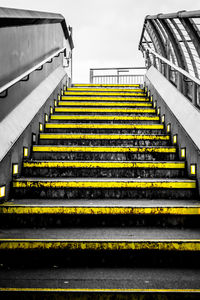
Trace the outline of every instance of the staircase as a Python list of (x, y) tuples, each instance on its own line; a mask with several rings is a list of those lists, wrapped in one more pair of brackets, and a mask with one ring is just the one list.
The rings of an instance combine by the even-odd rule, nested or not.
[(177, 144), (173, 144), (170, 133), (166, 133), (165, 124), (160, 122), (160, 118), (152, 101), (139, 85), (84, 85), (79, 84), (67, 89), (55, 105), (49, 120), (44, 126), (44, 131), (40, 132), (38, 143), (33, 145), (30, 159), (24, 159), (22, 168), (21, 177), (12, 179), (13, 199), (0, 206), (1, 233), (0, 238), (0, 291), (8, 297), (18, 296), (25, 300), (29, 291), (29, 297), (65, 299), (63, 295), (68, 295), (70, 299), (104, 299), (123, 299), (151, 299), (190, 299), (200, 299), (200, 262), (199, 258), (200, 244), (199, 217), (200, 205), (197, 199), (196, 181), (186, 175), (186, 162), (179, 159)]

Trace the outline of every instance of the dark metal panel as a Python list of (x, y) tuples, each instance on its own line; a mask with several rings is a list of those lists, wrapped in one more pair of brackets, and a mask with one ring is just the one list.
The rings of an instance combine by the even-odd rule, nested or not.
[(74, 47), (72, 38), (70, 34), (64, 17), (60, 14), (59, 14), (44, 12), (17, 9), (5, 8), (0, 7), (0, 27), (22, 26), (33, 25), (41, 24), (45, 24), (60, 23), (62, 27), (65, 38), (69, 40), (69, 43), (72, 50)]
[(185, 70), (188, 71), (188, 69), (187, 62), (186, 62), (184, 54), (181, 47), (180, 46), (177, 38), (174, 32), (171, 27), (167, 21), (167, 20), (162, 19), (162, 21), (159, 16), (159, 19), (169, 38), (173, 47), (177, 60), (179, 66)]

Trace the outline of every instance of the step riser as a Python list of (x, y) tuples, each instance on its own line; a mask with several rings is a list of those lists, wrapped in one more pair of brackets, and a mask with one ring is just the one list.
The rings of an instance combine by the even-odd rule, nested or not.
[(110, 139), (83, 139), (40, 139), (39, 142), (40, 145), (72, 145), (76, 146), (77, 145), (98, 146), (148, 146), (165, 146), (169, 145), (169, 141), (167, 140), (133, 140), (127, 139), (129, 140), (119, 139), (114, 139), (116, 140)]
[[(21, 268), (25, 267), (42, 268), (40, 267), (50, 266), (53, 273), (53, 268), (69, 267), (84, 267), (82, 268), (91, 267), (126, 267), (130, 268), (135, 267), (151, 267), (155, 268), (164, 267), (168, 268), (171, 267), (186, 267), (193, 268), (200, 267), (200, 257), (199, 253), (195, 252), (167, 251), (130, 251), (126, 250), (122, 251), (87, 251), (89, 250), (80, 251), (76, 250), (72, 251), (62, 250), (64, 251), (54, 251), (50, 249), (46, 250), (24, 250), (18, 251), (16, 250), (0, 251), (1, 258), (5, 265), (11, 267), (17, 266)], [(160, 300), (161, 299), (165, 300), (170, 298), (158, 298), (148, 296), (147, 300), (152, 299)], [(138, 298), (138, 293), (136, 298), (132, 299), (141, 300), (146, 298)], [(105, 299), (116, 299), (112, 294), (112, 298), (110, 297)], [(124, 299), (121, 294), (121, 297), (117, 299)], [(183, 295), (181, 294), (180, 300), (182, 299)], [(190, 294), (188, 299), (192, 299)], [(76, 299), (82, 299), (82, 295), (81, 297)], [(92, 298), (85, 298), (88, 299), (93, 299), (93, 295)], [(55, 299), (51, 297), (47, 299)], [(75, 299), (73, 297), (67, 299)], [(39, 298), (37, 296), (34, 300)], [(171, 298), (173, 300), (178, 298)], [(103, 298), (99, 297), (98, 300)], [(25, 299), (27, 299), (27, 293)], [(127, 299), (130, 299), (130, 295)], [(60, 299), (66, 299), (65, 297)], [(83, 284), (84, 280), (81, 283)]]
[(135, 110), (134, 112), (126, 110), (127, 111), (87, 111), (89, 110), (73, 111), (74, 110), (66, 111), (64, 109), (63, 109), (58, 110), (56, 109), (54, 114), (57, 115), (61, 115), (65, 114), (70, 115), (78, 115), (76, 116), (83, 115), (100, 116), (104, 116), (104, 115), (108, 116), (112, 116), (114, 114), (117, 116), (127, 116), (131, 117), (135, 115), (143, 117), (146, 116), (153, 117), (155, 116), (155, 112), (147, 111), (143, 112)]
[(159, 189), (160, 188), (154, 189), (122, 188), (62, 188), (44, 188), (13, 188), (13, 192), (16, 198), (26, 198), (57, 199), (88, 199), (86, 198), (95, 199), (140, 199), (144, 198), (153, 199), (171, 199), (169, 198), (178, 199), (185, 199), (196, 198), (196, 189), (175, 189), (171, 188)]
[(155, 119), (156, 120), (144, 120), (146, 119), (137, 120), (133, 119), (129, 120), (110, 120), (106, 119), (106, 118), (101, 120), (96, 118), (91, 120), (86, 118), (84, 119), (71, 119), (73, 118), (65, 119), (52, 119), (51, 117), (50, 122), (53, 123), (67, 123), (83, 124), (87, 123), (92, 124), (92, 123), (99, 124), (97, 123), (106, 124), (125, 124), (127, 123), (132, 125), (133, 124), (142, 124), (140, 123), (149, 124), (159, 124), (159, 120)]
[(108, 134), (108, 133), (119, 134), (152, 134), (157, 135), (162, 134), (164, 133), (162, 129), (108, 129), (90, 128), (82, 128), (84, 129), (76, 128), (78, 129), (74, 128), (45, 128), (45, 132), (50, 133), (92, 133), (99, 134), (103, 133)]
[[(143, 109), (152, 108), (152, 104), (147, 102), (143, 103), (144, 102), (138, 103), (137, 102), (130, 104), (132, 103), (125, 103), (123, 102), (122, 101), (121, 105), (119, 101), (113, 104), (113, 105), (109, 102), (110, 103), (105, 102), (99, 103), (86, 103), (84, 104), (80, 102), (75, 103), (75, 101), (74, 100), (72, 104), (69, 104), (72, 102), (64, 101), (66, 102), (63, 101), (59, 102), (58, 103), (58, 107), (61, 108), (92, 108), (99, 109), (103, 108), (108, 109), (116, 108), (123, 109), (131, 109), (138, 108)], [(122, 104), (123, 103), (123, 106)]]
[(23, 168), (22, 173), (23, 176), (49, 177), (74, 177), (72, 178), (79, 177), (88, 177), (88, 178), (92, 177), (99, 178), (97, 177), (122, 178), (139, 178), (137, 177), (145, 178), (149, 178), (147, 177), (154, 178), (179, 178), (184, 176), (185, 170), (183, 169), (161, 169), (127, 168), (99, 168), (101, 167), (93, 168), (46, 168), (48, 167), (41, 168), (37, 168), (33, 167), (29, 168)]
[(0, 226), (4, 228), (12, 228), (16, 227), (23, 228), (27, 228), (31, 227), (40, 228), (50, 227), (55, 228), (60, 228), (64, 227), (69, 228), (87, 228), (104, 227), (102, 228), (111, 227), (126, 227), (128, 228), (137, 226), (138, 227), (156, 226), (160, 228), (192, 228), (199, 227), (199, 216), (197, 215), (188, 216), (174, 215), (118, 215), (100, 215), (92, 214), (88, 215), (50, 214), (32, 214), (27, 214), (13, 215), (1, 215), (0, 220)]
[(159, 161), (164, 161), (174, 160), (178, 159), (176, 153), (104, 153), (96, 153), (72, 152), (39, 152), (33, 152), (32, 155), (33, 159), (52, 160), (84, 160), (88, 161), (95, 160), (101, 161), (99, 160), (112, 161), (112, 160), (119, 161), (127, 161), (134, 160), (143, 161), (145, 160), (150, 161), (154, 160)]

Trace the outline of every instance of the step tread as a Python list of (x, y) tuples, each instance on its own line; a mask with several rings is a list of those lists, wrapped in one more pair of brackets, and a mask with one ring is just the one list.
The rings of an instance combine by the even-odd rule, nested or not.
[(135, 168), (139, 167), (150, 168), (185, 168), (185, 162), (183, 161), (113, 161), (81, 161), (72, 160), (74, 161), (56, 160), (29, 160), (23, 162), (23, 166), (26, 167), (32, 167), (30, 166), (39, 167), (47, 167), (45, 166), (54, 167), (52, 166), (59, 167), (89, 167), (97, 167), (95, 166), (102, 167), (126, 167)]
[(74, 151), (72, 150), (79, 151), (104, 151), (115, 152), (115, 151), (119, 152), (128, 151), (126, 152), (136, 151), (140, 151), (145, 152), (145, 150), (156, 151), (156, 148), (158, 151), (163, 149), (167, 151), (170, 150), (172, 150), (174, 154), (176, 151), (176, 147), (172, 146), (131, 146), (133, 145), (127, 146), (108, 146), (110, 147), (102, 146), (73, 146), (53, 145), (34, 145), (33, 147), (33, 151), (37, 151), (36, 150), (41, 148), (46, 149), (50, 148), (59, 149), (67, 151)]
[(149, 140), (147, 139), (154, 140), (169, 140), (170, 138), (170, 136), (166, 134), (118, 134), (108, 133), (104, 134), (94, 133), (40, 133), (40, 139), (119, 139), (144, 139)]
[(100, 228), (98, 227), (96, 228), (43, 228), (41, 231), (41, 228), (20, 228), (2, 229), (0, 235), (0, 243), (4, 240), (15, 240), (19, 239), (26, 240), (39, 240), (46, 241), (50, 240), (87, 241), (120, 241), (128, 241), (149, 242), (153, 241), (158, 242), (162, 242), (167, 241), (171, 243), (175, 241), (179, 242), (183, 241), (196, 241), (200, 242), (200, 233), (199, 228), (188, 229), (166, 228), (168, 229), (159, 228), (141, 227), (143, 228), (136, 227), (118, 228), (114, 227)]
[(124, 102), (128, 101), (134, 102), (138, 102), (142, 101), (147, 102), (152, 102), (146, 97), (115, 97), (103, 96), (103, 93), (102, 96), (83, 96), (85, 95), (79, 96), (61, 96), (61, 101), (70, 101), (79, 100), (83, 101), (87, 100), (94, 101), (115, 101), (119, 102), (123, 101)]
[(41, 188), (45, 189), (47, 188), (52, 190), (55, 189), (103, 189), (122, 189), (120, 190), (128, 189), (153, 190), (151, 189), (157, 190), (155, 189), (170, 190), (179, 189), (191, 191), (195, 191), (196, 187), (196, 180), (184, 179), (173, 179), (163, 178), (159, 179), (143, 178), (84, 178), (40, 178), (30, 177), (32, 178), (24, 177), (20, 177), (22, 178), (15, 179), (12, 184), (14, 189), (26, 188), (31, 189), (35, 188), (39, 190)]
[(58, 103), (59, 106), (74, 106), (74, 105), (82, 107), (80, 106), (144, 106), (151, 107), (152, 105), (152, 103), (148, 101), (142, 102), (135, 102), (133, 103), (121, 101), (122, 102), (116, 101), (118, 102), (113, 101), (105, 102), (100, 102), (100, 103), (92, 101), (84, 101), (82, 100), (81, 102), (77, 101), (64, 101), (60, 100)]
[(194, 183), (197, 181), (195, 180), (194, 180), (186, 178), (153, 178), (81, 178), (59, 178), (61, 177), (55, 178), (39, 178), (29, 177), (31, 178), (25, 177), (22, 177), (15, 179), (14, 182), (27, 181), (43, 181), (43, 182), (47, 181), (52, 182), (122, 182), (129, 183), (134, 182), (138, 183), (143, 182), (168, 182), (172, 182), (177, 183), (175, 182), (188, 183)]
[(83, 268), (66, 268), (51, 264), (53, 265), (48, 268), (40, 268), (36, 269), (30, 268), (22, 269), (24, 268), (0, 269), (0, 283), (1, 281), (0, 291), (11, 288), (21, 291), (31, 288), (35, 288), (39, 291), (54, 291), (56, 292), (63, 291), (70, 292), (68, 291), (80, 292), (84, 290), (90, 292), (95, 291), (104, 292), (128, 292), (132, 291), (149, 293), (154, 292), (191, 292), (189, 293), (200, 292), (200, 270), (198, 269), (175, 268), (171, 269), (161, 268)]
[[(62, 118), (62, 117), (74, 119), (84, 118), (85, 119), (94, 119), (101, 120), (99, 119), (105, 120), (103, 119), (112, 120), (159, 120), (159, 117), (157, 116), (143, 116), (131, 115), (133, 116), (125, 115), (121, 116), (117, 115), (89, 115), (83, 114), (85, 115), (78, 114), (80, 115), (64, 114), (65, 115), (60, 114), (58, 115), (52, 114), (51, 117), (51, 119), (58, 118)], [(134, 125), (134, 122), (133, 124), (130, 125)], [(128, 123), (127, 123), (128, 125), (130, 124)]]
[(138, 200), (132, 199), (125, 199), (121, 200), (117, 199), (108, 199), (110, 200), (104, 199), (101, 200), (97, 199), (85, 199), (77, 200), (67, 199), (67, 201), (63, 199), (23, 199), (13, 199), (10, 201), (5, 202), (2, 204), (0, 204), (0, 207), (14, 206), (39, 207), (120, 207), (153, 208), (166, 208), (164, 207), (171, 208), (200, 208), (200, 201), (192, 199), (190, 200), (179, 200), (173, 199), (175, 200), (164, 199), (160, 200), (158, 199), (152, 200), (142, 199)]
[(148, 128), (157, 129), (164, 129), (164, 128), (163, 124), (141, 124), (143, 123), (135, 124), (121, 124), (95, 123), (84, 124), (78, 123), (47, 123), (45, 124), (46, 128), (88, 128), (92, 128), (96, 129), (100, 128), (105, 129), (111, 129), (115, 128), (120, 129), (150, 129)]
[(70, 91), (79, 91), (77, 92), (82, 91), (91, 92), (95, 91), (104, 92), (135, 92), (139, 91), (140, 92), (144, 92), (144, 90), (142, 89), (136, 88), (138, 89), (129, 89), (131, 88), (127, 89), (123, 88), (124, 89), (118, 88), (117, 89), (111, 88), (113, 89), (105, 88), (91, 88), (87, 87), (89, 88), (71, 87), (73, 88), (67, 88), (67, 92)]

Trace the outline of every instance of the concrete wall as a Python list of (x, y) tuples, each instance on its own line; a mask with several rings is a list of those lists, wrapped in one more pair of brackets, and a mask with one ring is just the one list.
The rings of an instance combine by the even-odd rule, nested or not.
[[(145, 84), (150, 94), (153, 97), (153, 101), (157, 101), (157, 108), (160, 108), (160, 116), (165, 116), (165, 128), (169, 124), (171, 124), (171, 137), (176, 134), (178, 138), (177, 143), (177, 148), (179, 153), (179, 157), (181, 160), (181, 149), (186, 148), (187, 173), (190, 178), (197, 178), (198, 188), (198, 192), (200, 196), (200, 111), (196, 107), (192, 105), (186, 97), (182, 94), (156, 69), (152, 66), (147, 72), (145, 78)], [(190, 168), (191, 164), (195, 164), (197, 169), (196, 172), (196, 176), (191, 175)]]
[[(6, 197), (0, 200), (1, 201), (10, 197), (10, 185), (12, 178), (12, 164), (16, 162), (19, 166), (19, 175), (23, 156), (23, 147), (28, 147), (30, 155), (32, 141), (32, 133), (35, 133), (37, 138), (39, 130), (39, 122), (44, 123), (44, 113), (50, 114), (50, 106), (54, 106), (54, 102), (64, 85), (70, 81), (67, 73), (70, 75), (71, 70), (63, 68), (63, 60), (64, 56), (62, 53), (60, 56), (53, 59), (52, 63), (46, 63), (42, 70), (34, 71), (30, 76), (28, 81), (20, 82), (8, 89), (8, 96), (5, 98), (0, 98), (0, 187), (6, 185)], [(62, 15), (43, 12), (37, 12), (4, 8), (0, 8), (0, 87), (9, 82), (30, 69), (55, 52), (65, 46), (67, 47), (67, 58), (73, 47), (73, 43), (69, 35), (68, 28)]]

